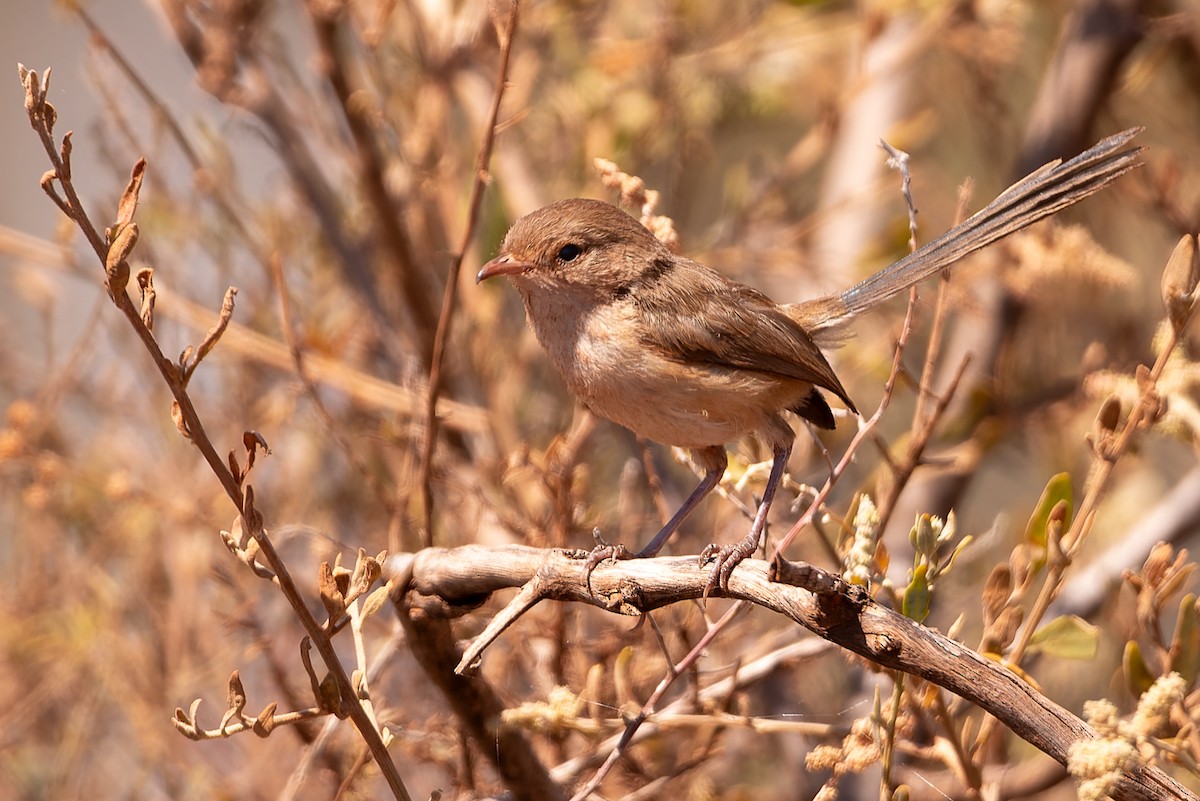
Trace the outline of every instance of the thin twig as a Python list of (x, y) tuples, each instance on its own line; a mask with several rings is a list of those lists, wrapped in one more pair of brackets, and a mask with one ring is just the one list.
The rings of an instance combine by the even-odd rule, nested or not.
[(432, 463), (439, 430), (439, 421), (436, 414), (437, 400), (441, 389), (444, 355), (451, 328), (462, 262), (474, 236), (484, 192), (489, 182), (488, 171), (500, 107), (506, 86), (511, 49), (519, 16), (519, 0), (513, 0), (506, 27), (502, 32), (497, 28), (500, 44), (500, 56), (493, 99), (477, 158), (475, 177), (468, 206), (468, 215), (460, 246), (452, 258), (448, 272), (431, 357), (425, 418), (425, 436), (420, 467), (420, 483), (422, 498), (424, 546), (431, 547), (433, 540), (433, 520)]

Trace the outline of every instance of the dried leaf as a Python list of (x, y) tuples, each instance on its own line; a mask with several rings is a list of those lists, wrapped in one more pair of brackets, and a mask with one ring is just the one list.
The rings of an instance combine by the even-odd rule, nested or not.
[(37, 71), (26, 69), (23, 65), (19, 65), (19, 73), (21, 77), (22, 84), (25, 90), (25, 101), (24, 106), (27, 114), (33, 121), (38, 108), (40, 95)]
[(123, 193), (118, 205), (115, 227), (119, 229), (132, 223), (137, 206), (144, 173), (147, 161), (143, 158), (134, 165), (130, 179)]
[(341, 696), (337, 683), (332, 674), (328, 674), (320, 681), (318, 696), (318, 706), (322, 711), (330, 712), (340, 719), (344, 719), (347, 713), (342, 709)]
[(230, 472), (236, 482), (239, 486), (243, 483), (244, 475), (238, 462), (235, 451), (231, 449), (227, 455), (227, 461)]
[(181, 352), (178, 358), (178, 365), (182, 374), (186, 375), (190, 374), (190, 368), (189, 364), (194, 351), (194, 347), (188, 344)]
[(987, 628), (985, 632), (986, 643), (984, 650), (1002, 654), (1012, 643), (1024, 617), (1024, 610), (1018, 606), (1007, 606), (998, 616), (994, 624)]
[(44, 106), (50, 87), (52, 75), (52, 67), (47, 67), (44, 73), (40, 91), (39, 104)]
[(1174, 549), (1169, 543), (1160, 541), (1154, 546), (1144, 562), (1141, 573), (1146, 583), (1152, 586), (1158, 585), (1163, 579), (1175, 558)]
[(178, 401), (172, 401), (171, 412), (171, 417), (179, 433), (186, 439), (190, 440), (191, 436)]
[(153, 331), (154, 323), (154, 309), (156, 301), (156, 292), (153, 285), (153, 268), (145, 267), (137, 271), (136, 278), (141, 295), (140, 317), (147, 330)]
[(246, 694), (240, 678), (240, 671), (234, 670), (231, 675), (228, 682), (227, 697), (227, 708), (235, 711), (240, 714), (245, 707), (246, 703)]
[(347, 603), (367, 592), (381, 574), (381, 565), (372, 557), (367, 556), (364, 549), (360, 547), (346, 597)]
[(270, 455), (271, 451), (265, 439), (262, 434), (256, 431), (245, 431), (243, 434), (243, 444), (247, 454), (248, 461), (246, 473), (249, 473), (255, 463), (257, 449), (261, 448), (265, 455)]
[(130, 276), (130, 269), (126, 260), (139, 238), (139, 229), (136, 223), (130, 223), (120, 226), (116, 231), (113, 240), (109, 246), (105, 264), (107, 279), (106, 285), (110, 296), (116, 297), (117, 293), (124, 291)]
[[(196, 351), (195, 356), (189, 363), (181, 356), (180, 362), (185, 380), (189, 379), (201, 362), (213, 349), (227, 328), (233, 314), (235, 306), (234, 300), (238, 291), (236, 287), (229, 287), (223, 299), (222, 307), (217, 322), (206, 334)], [(190, 356), (191, 348), (184, 352)]]
[(330, 622), (336, 621), (345, 611), (346, 606), (344, 595), (338, 587), (334, 573), (328, 562), (322, 562), (319, 567), (318, 580), (319, 595), (327, 613)]
[(263, 515), (255, 508), (255, 493), (252, 485), (248, 485), (244, 488), (243, 497), (243, 516), (249, 528), (250, 533), (252, 537), (257, 538), (262, 534), (263, 528)]
[(311, 651), (312, 647), (311, 638), (306, 635), (302, 639), (300, 643), (300, 654), (302, 663), (309, 678), (311, 690), (316, 701), (319, 705), (320, 697), (320, 684), (316, 676), (311, 657)]
[(277, 708), (277, 702), (271, 702), (259, 713), (252, 727), (252, 731), (258, 736), (263, 738), (268, 737), (276, 724), (275, 719), (275, 712)]
[(985, 584), (982, 594), (982, 600), (983, 618), (985, 625), (990, 625), (994, 622), (1005, 606), (1010, 596), (1012, 589), (1012, 572), (1007, 564), (999, 564), (994, 567)]
[[(63, 137), (60, 146), (60, 160), (62, 163), (63, 177), (69, 180), (71, 177), (71, 157), (73, 150), (73, 131), (68, 131)], [(57, 118), (57, 112), (50, 106), (55, 119)]]
[(634, 657), (634, 649), (626, 645), (618, 654), (614, 662), (613, 673), (614, 688), (618, 705), (623, 713), (635, 714), (641, 705), (636, 699), (633, 690), (634, 682), (631, 676), (631, 667)]

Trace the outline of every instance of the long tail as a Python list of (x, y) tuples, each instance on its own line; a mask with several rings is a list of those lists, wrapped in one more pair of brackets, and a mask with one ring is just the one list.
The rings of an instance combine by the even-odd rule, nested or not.
[(815, 337), (845, 324), (861, 313), (947, 267), (963, 257), (1095, 193), (1123, 174), (1142, 164), (1136, 157), (1145, 148), (1120, 149), (1144, 129), (1136, 126), (1109, 137), (1067, 162), (1056, 161), (1043, 166), (1007, 189), (982, 210), (914, 252), (837, 295), (818, 299), (792, 307), (792, 313)]

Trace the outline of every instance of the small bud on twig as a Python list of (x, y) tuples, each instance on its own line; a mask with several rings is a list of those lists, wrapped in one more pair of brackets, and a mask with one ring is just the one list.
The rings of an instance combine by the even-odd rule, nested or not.
[(1196, 304), (1196, 290), (1200, 272), (1198, 265), (1196, 250), (1197, 241), (1194, 235), (1189, 234), (1181, 237), (1172, 254), (1163, 273), (1161, 284), (1162, 298), (1171, 322), (1177, 332), (1182, 330), (1190, 318)]

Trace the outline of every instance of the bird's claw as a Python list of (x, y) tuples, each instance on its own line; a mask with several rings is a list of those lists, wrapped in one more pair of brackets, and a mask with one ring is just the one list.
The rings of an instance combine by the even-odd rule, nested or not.
[(598, 527), (592, 533), (597, 545), (587, 554), (584, 565), (584, 577), (588, 592), (592, 593), (591, 582), (592, 573), (599, 565), (608, 560), (618, 561), (637, 558), (637, 554), (630, 551), (623, 545), (609, 543), (604, 540)]
[(715, 544), (710, 544), (704, 548), (699, 557), (699, 567), (703, 568), (708, 562), (716, 560), (703, 593), (703, 598), (707, 599), (715, 589), (728, 591), (729, 580), (735, 568), (744, 561), (754, 555), (758, 547), (758, 536), (747, 538), (734, 544), (721, 547)]

